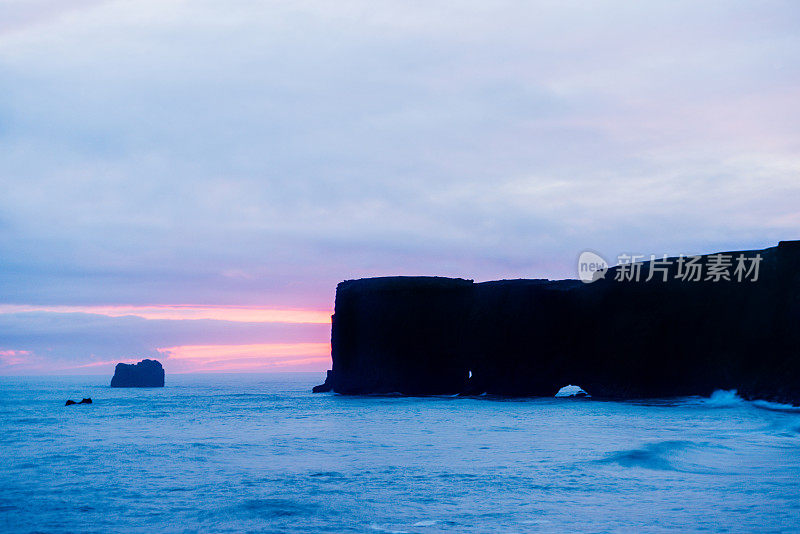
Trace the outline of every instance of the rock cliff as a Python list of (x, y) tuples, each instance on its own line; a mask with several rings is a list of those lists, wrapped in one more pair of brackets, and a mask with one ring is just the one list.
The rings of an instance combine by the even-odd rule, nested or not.
[[(395, 392), (412, 395), (443, 394), (487, 394), (518, 396), (554, 396), (564, 385), (577, 384), (595, 398), (634, 398), (707, 395), (717, 389), (737, 389), (742, 397), (800, 404), (800, 242), (792, 240), (764, 250), (728, 252), (697, 257), (700, 274), (690, 273), (687, 260), (678, 258), (613, 267), (600, 279), (587, 285), (579, 281), (515, 280), (475, 283), (470, 280), (429, 277), (391, 277), (344, 281), (338, 285), (332, 327), (332, 369), (320, 391), (354, 394)], [(738, 258), (746, 269), (736, 271)]]

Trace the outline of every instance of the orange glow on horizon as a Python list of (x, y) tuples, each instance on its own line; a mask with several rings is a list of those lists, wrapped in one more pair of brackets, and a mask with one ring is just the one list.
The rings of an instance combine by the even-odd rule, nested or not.
[(59, 313), (82, 313), (102, 315), (113, 317), (133, 316), (153, 320), (194, 320), (205, 319), (236, 322), (269, 323), (321, 324), (331, 324), (331, 311), (325, 310), (281, 309), (252, 307), (248, 306), (216, 306), (170, 305), (136, 306), (116, 305), (102, 306), (32, 305), (0, 304), (0, 314), (40, 312)]
[(331, 346), (329, 342), (321, 343), (302, 342), (298, 343), (277, 343), (230, 345), (187, 345), (162, 348), (156, 349), (167, 358), (163, 362), (181, 372), (202, 371), (239, 371), (259, 369), (275, 369), (291, 367), (316, 368), (323, 370), (329, 366)]
[(296, 356), (330, 356), (330, 343), (299, 342), (301, 343), (276, 343), (232, 345), (187, 345), (156, 349), (161, 353), (168, 354), (170, 359), (199, 359), (203, 360), (212, 359), (222, 360), (234, 357), (238, 359)]
[(78, 369), (92, 367), (105, 366), (109, 365), (111, 366), (115, 366), (120, 363), (129, 364), (134, 364), (140, 361), (145, 358), (136, 359), (134, 358), (132, 359), (124, 359), (101, 361), (97, 361), (85, 364), (77, 365), (69, 367), (66, 367), (66, 369)]

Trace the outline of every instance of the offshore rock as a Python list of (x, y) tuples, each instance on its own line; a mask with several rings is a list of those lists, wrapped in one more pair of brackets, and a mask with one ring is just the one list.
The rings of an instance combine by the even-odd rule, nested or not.
[(130, 364), (118, 363), (115, 369), (115, 372), (111, 382), (111, 387), (163, 387), (165, 380), (165, 374), (161, 363), (156, 360), (145, 359), (136, 364)]
[(67, 406), (79, 404), (92, 404), (92, 399), (90, 398), (83, 398), (80, 402), (76, 402), (70, 399), (66, 401), (65, 406)]

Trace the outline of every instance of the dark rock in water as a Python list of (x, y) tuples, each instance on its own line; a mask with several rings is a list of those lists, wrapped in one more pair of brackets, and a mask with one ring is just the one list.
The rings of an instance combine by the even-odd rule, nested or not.
[(117, 364), (114, 375), (111, 382), (111, 387), (163, 387), (165, 375), (164, 370), (160, 362), (148, 359), (145, 359), (136, 364), (127, 364), (121, 363)]
[(332, 372), (329, 370), (326, 375), (326, 379), (323, 384), (315, 386), (311, 389), (313, 393), (319, 393), (328, 392), (332, 391), (332, 385), (331, 376)]
[(65, 406), (67, 406), (79, 404), (92, 404), (92, 399), (90, 398), (83, 398), (80, 402), (76, 402), (70, 399), (66, 401)]
[[(715, 389), (736, 389), (744, 399), (758, 398), (784, 403), (800, 404), (800, 241), (783, 241), (776, 247), (760, 250), (722, 253), (733, 259), (728, 279), (706, 279), (717, 259), (713, 254), (699, 257), (704, 269), (698, 282), (679, 278), (677, 258), (647, 281), (652, 262), (641, 262), (641, 281), (624, 279), (621, 265), (608, 270), (605, 277), (587, 285), (579, 281), (515, 280), (475, 283), (469, 280), (428, 277), (391, 277), (345, 281), (338, 285), (332, 327), (332, 369), (321, 389), (347, 394), (400, 392), (406, 394), (490, 394), (516, 396), (554, 396), (564, 384), (579, 384), (592, 398), (638, 398), (712, 394)], [(740, 253), (748, 260), (760, 257), (758, 280), (738, 280), (734, 270)]]

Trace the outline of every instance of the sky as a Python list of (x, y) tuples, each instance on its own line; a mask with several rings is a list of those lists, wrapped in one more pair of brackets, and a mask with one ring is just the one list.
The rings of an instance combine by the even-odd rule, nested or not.
[(0, 374), (111, 374), (115, 363), (155, 357), (171, 372), (322, 371), (330, 366), (330, 321), (336, 284), (345, 279), (391, 275), (441, 275), (483, 280), (507, 278), (575, 278), (577, 255), (589, 248), (613, 259), (619, 253), (687, 254), (767, 247), (800, 234), (800, 5), (795, 1), (726, 2), (415, 1), (1, 0), (0, 5)]

